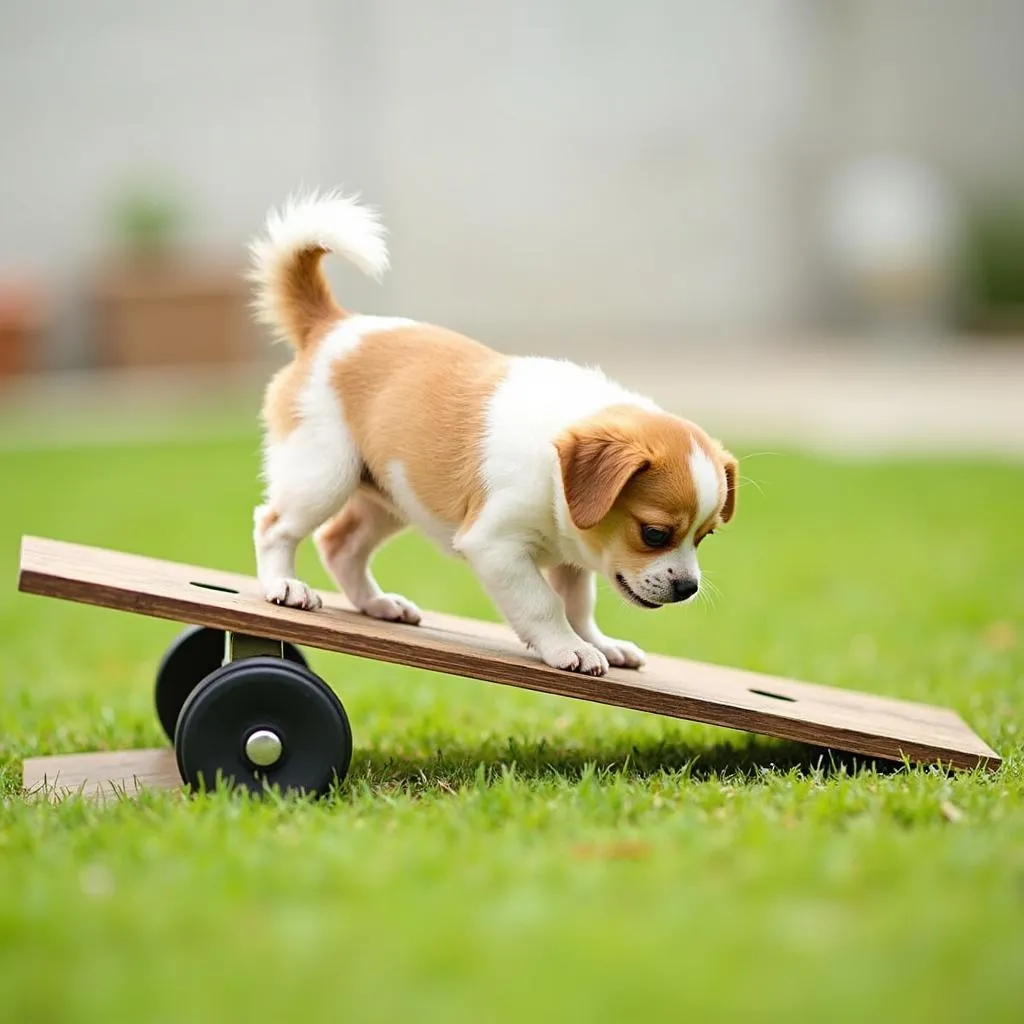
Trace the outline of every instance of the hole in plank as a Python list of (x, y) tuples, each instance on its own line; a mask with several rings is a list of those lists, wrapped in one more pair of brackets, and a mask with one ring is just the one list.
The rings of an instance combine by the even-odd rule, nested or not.
[(195, 581), (191, 581), (191, 585), (200, 588), (215, 591), (233, 594), (238, 594), (239, 590), (232, 588), (214, 584)]
[(796, 698), (781, 694), (771, 692), (754, 688), (749, 688), (749, 692), (765, 697), (786, 702), (796, 702)]

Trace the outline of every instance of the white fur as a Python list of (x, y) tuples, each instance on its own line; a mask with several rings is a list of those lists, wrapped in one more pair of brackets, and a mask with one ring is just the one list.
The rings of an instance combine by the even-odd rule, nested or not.
[[(330, 379), (334, 363), (352, 351), (366, 335), (410, 325), (412, 321), (396, 318), (353, 316), (339, 323), (318, 348), (309, 377), (297, 398), (298, 425), (282, 442), (267, 441), (264, 454), (264, 475), (267, 485), (266, 503), (256, 510), (255, 542), (259, 577), (269, 598), (283, 604), (301, 607), (319, 607), (321, 599), (295, 577), (295, 553), (298, 543), (338, 511), (359, 485), (363, 461), (346, 423), (339, 396)], [(276, 522), (265, 530), (260, 527), (262, 518), (270, 508), (279, 516)]]
[(612, 405), (631, 404), (656, 412), (657, 406), (647, 398), (635, 394), (608, 379), (599, 369), (581, 367), (568, 361), (534, 357), (511, 359), (509, 370), (488, 404), (481, 471), (489, 499), (471, 532), (488, 533), (495, 530), (520, 536), (544, 563), (568, 562), (594, 569), (601, 568), (571, 528), (554, 441), (571, 425)]
[(288, 494), (297, 490), (304, 494), (314, 491), (323, 492), (323, 504), (333, 504), (336, 494), (351, 486), (353, 475), (358, 483), (362, 460), (348, 429), (339, 395), (332, 382), (332, 371), (336, 362), (352, 352), (367, 335), (412, 325), (414, 321), (401, 318), (366, 316), (354, 316), (341, 321), (323, 341), (316, 353), (307, 381), (297, 397), (298, 426), (284, 441), (267, 445), (265, 453), (265, 477), (269, 485), (268, 496), (276, 509), (280, 501), (288, 501)]
[[(442, 546), (465, 556), (512, 627), (551, 666), (594, 674), (603, 674), (611, 664), (638, 668), (644, 656), (634, 645), (606, 637), (596, 626), (594, 572), (608, 570), (584, 545), (570, 519), (554, 441), (571, 425), (614, 405), (630, 404), (656, 413), (657, 405), (609, 380), (598, 370), (544, 358), (512, 358), (486, 409), (480, 469), (485, 495), (484, 507), (466, 532), (457, 532), (462, 524), (439, 522), (423, 505), (410, 484), (406, 465), (394, 460), (386, 469), (387, 501), (357, 493), (364, 462), (349, 429), (332, 373), (336, 362), (354, 351), (368, 335), (417, 325), (407, 319), (355, 316), (340, 321), (316, 348), (310, 373), (297, 398), (297, 426), (282, 442), (269, 441), (265, 450), (266, 504), (256, 510), (254, 535), (259, 576), (268, 600), (312, 610), (321, 598), (294, 576), (296, 545), (351, 501), (355, 524), (337, 548), (326, 533), (319, 544), (327, 569), (357, 607), (369, 616), (418, 623), (420, 611), (399, 595), (383, 593), (369, 570), (373, 548), (408, 521)], [(382, 230), (374, 214), (345, 197), (313, 197), (293, 202), (267, 222), (267, 237), (252, 244), (260, 318), (279, 329), (289, 322), (287, 279), (300, 252), (319, 247), (342, 254), (376, 277), (388, 266)], [(678, 545), (650, 563), (628, 587), (654, 604), (672, 600), (673, 580), (699, 577), (694, 540), (696, 531), (718, 508), (720, 481), (713, 460), (695, 447), (689, 463), (698, 492), (698, 515)]]
[(257, 319), (271, 327), (279, 340), (289, 340), (283, 333), (282, 324), (286, 323), (287, 290), (282, 285), (287, 279), (287, 269), (302, 251), (317, 247), (343, 256), (372, 278), (379, 279), (388, 268), (389, 263), (384, 230), (374, 210), (358, 203), (356, 197), (345, 197), (336, 191), (322, 195), (315, 192), (289, 199), (280, 211), (271, 211), (266, 221), (265, 236), (254, 240), (250, 246), (252, 268), (249, 276), (256, 286), (255, 310)]
[(690, 471), (698, 492), (698, 505), (695, 518), (688, 532), (688, 537), (692, 540), (695, 533), (702, 526), (717, 512), (721, 496), (721, 485), (718, 468), (706, 451), (698, 445), (694, 445), (690, 455)]
[(577, 597), (579, 611), (569, 620), (566, 596), (557, 594), (541, 575), (539, 566), (568, 564), (588, 570), (600, 568), (568, 523), (568, 512), (554, 443), (568, 426), (614, 404), (634, 404), (649, 410), (658, 409), (651, 401), (628, 391), (595, 370), (563, 361), (532, 357), (512, 359), (508, 372), (488, 403), (481, 470), (488, 501), (470, 529), (456, 539), (456, 548), (470, 562), (484, 586), (520, 637), (536, 649), (546, 662), (557, 667), (594, 674), (606, 672), (610, 656), (615, 664), (641, 665), (642, 655), (637, 648), (602, 636), (593, 621), (592, 600)]

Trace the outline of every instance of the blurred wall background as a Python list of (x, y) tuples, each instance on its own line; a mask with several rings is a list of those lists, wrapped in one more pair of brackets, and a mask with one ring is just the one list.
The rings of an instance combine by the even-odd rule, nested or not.
[[(195, 291), (199, 269), (221, 259), (232, 272), (268, 207), (301, 186), (345, 185), (380, 207), (392, 235), (393, 269), (382, 288), (331, 269), (348, 306), (436, 319), (513, 350), (583, 348), (594, 338), (602, 343), (684, 347), (714, 338), (721, 343), (777, 343), (797, 335), (871, 330), (888, 339), (1018, 327), (1024, 229), (1014, 227), (1024, 187), (1024, 4), (1020, 0), (182, 0), (166, 6), (129, 0), (5, 2), (0, 16), (0, 274), (16, 308), (19, 288), (37, 300), (46, 350), (38, 363), (50, 367), (85, 366), (97, 361), (97, 308), (123, 286), (97, 285), (112, 265), (147, 263), (147, 285), (132, 284), (134, 303), (151, 296), (153, 261), (142, 255), (153, 235), (164, 254), (173, 249), (178, 277), (160, 286), (165, 308), (176, 288)], [(182, 261), (193, 261), (188, 286), (180, 283)]]

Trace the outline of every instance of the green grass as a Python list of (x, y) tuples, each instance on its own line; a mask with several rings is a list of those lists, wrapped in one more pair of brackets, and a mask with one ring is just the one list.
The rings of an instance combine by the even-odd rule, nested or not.
[[(237, 443), (135, 445), (1, 454), (0, 589), (0, 1019), (13, 1022), (118, 1021), (447, 1021), (766, 1019), (1017, 1020), (1024, 1001), (1024, 540), (1024, 471), (1020, 466), (956, 462), (839, 463), (792, 456), (750, 458), (737, 521), (703, 548), (705, 567), (722, 592), (715, 605), (645, 614), (603, 593), (601, 617), (606, 628), (656, 650), (953, 706), (1007, 759), (1000, 773), (948, 775), (928, 769), (885, 771), (789, 743), (315, 652), (311, 662), (344, 696), (358, 743), (350, 778), (336, 798), (321, 803), (160, 794), (98, 808), (74, 799), (56, 808), (20, 795), (20, 759), (30, 755), (161, 743), (150, 700), (154, 663), (177, 629), (172, 624), (15, 594), (17, 539), (25, 531), (249, 572), (250, 510), (257, 496), (255, 439)], [(493, 615), (469, 571), (407, 536), (380, 554), (380, 578), (427, 606), (466, 614)], [(307, 549), (302, 570), (321, 586), (325, 580)]]

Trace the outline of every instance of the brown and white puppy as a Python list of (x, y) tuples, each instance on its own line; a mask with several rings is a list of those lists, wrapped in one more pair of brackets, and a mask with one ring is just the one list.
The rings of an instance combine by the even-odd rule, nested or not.
[(388, 267), (382, 229), (372, 211), (336, 194), (297, 201), (268, 218), (266, 235), (252, 245), (259, 317), (296, 348), (294, 361), (273, 378), (265, 397), (265, 503), (256, 510), (254, 535), (259, 576), (268, 601), (313, 610), (321, 605), (320, 597), (294, 575), (296, 546), (314, 531), (322, 562), (351, 602), (368, 616), (416, 624), (421, 612), (402, 595), (383, 593), (369, 570), (372, 553), (387, 538), (411, 523), (447, 550), (468, 560), (499, 609), (523, 641), (554, 667), (600, 675), (611, 665), (639, 667), (645, 658), (636, 645), (604, 636), (594, 621), (595, 573), (604, 573), (627, 599), (647, 609), (691, 599), (701, 585), (696, 548), (736, 507), (737, 461), (701, 429), (607, 379), (600, 371), (544, 358), (509, 358), (452, 331), (408, 320), (351, 314), (336, 305), (320, 268), (321, 256), (336, 251), (376, 278)]

